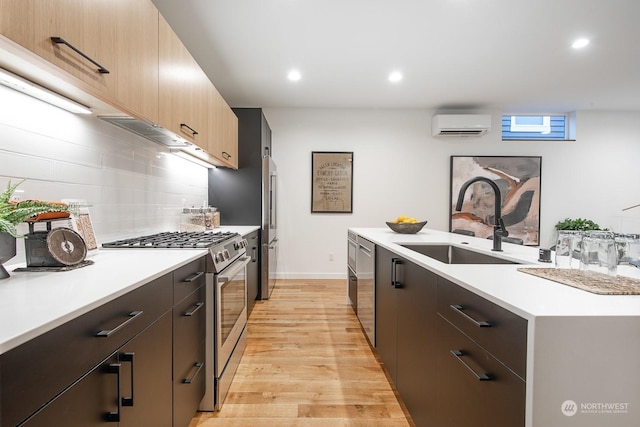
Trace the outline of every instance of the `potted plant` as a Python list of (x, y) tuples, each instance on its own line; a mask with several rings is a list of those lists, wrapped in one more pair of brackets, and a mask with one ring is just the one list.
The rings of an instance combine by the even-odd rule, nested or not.
[(40, 214), (51, 212), (68, 212), (68, 206), (65, 204), (34, 200), (29, 200), (18, 202), (10, 201), (15, 190), (24, 180), (12, 185), (10, 180), (7, 187), (0, 195), (0, 279), (9, 277), (8, 273), (1, 265), (16, 255), (16, 238), (20, 237), (17, 232), (16, 225), (30, 218)]
[(593, 230), (601, 230), (600, 226), (596, 223), (590, 220), (586, 219), (579, 218), (575, 219), (566, 218), (563, 220), (558, 222), (555, 226), (556, 230), (586, 231)]

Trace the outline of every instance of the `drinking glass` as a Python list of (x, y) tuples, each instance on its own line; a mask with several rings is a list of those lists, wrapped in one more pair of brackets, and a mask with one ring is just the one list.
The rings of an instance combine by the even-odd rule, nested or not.
[(578, 269), (580, 264), (580, 249), (582, 244), (582, 240), (584, 232), (572, 230), (558, 230), (558, 237), (555, 252), (555, 265), (557, 268)]
[(581, 255), (580, 270), (584, 272), (597, 272), (616, 277), (617, 272), (617, 256), (615, 240), (613, 232), (603, 231), (587, 231), (583, 237)]
[(631, 266), (640, 267), (640, 234), (615, 234), (615, 240), (617, 256), (617, 261), (618, 265)]

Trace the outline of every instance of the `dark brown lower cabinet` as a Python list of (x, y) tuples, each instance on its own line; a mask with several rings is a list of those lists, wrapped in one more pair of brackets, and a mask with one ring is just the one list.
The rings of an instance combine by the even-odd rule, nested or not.
[[(417, 427), (523, 427), (525, 415), (526, 320), (438, 276), (434, 273), (378, 245), (376, 251), (375, 283), (376, 295), (376, 351)], [(470, 333), (473, 339), (446, 320), (447, 315), (460, 324), (460, 328)], [(477, 323), (473, 316), (487, 322)]]
[(462, 426), (485, 427), (520, 427), (525, 425), (525, 382), (489, 353), (439, 315), (438, 322), (439, 335), (437, 343), (438, 387), (437, 396), (438, 418), (434, 425), (441, 427), (458, 427)]
[(437, 276), (421, 267), (382, 248), (376, 246), (376, 349), (413, 419), (417, 426), (430, 425), (436, 410), (436, 346)]
[(88, 427), (108, 425), (135, 426), (151, 425), (160, 427), (172, 425), (171, 350), (172, 345), (171, 324), (171, 314), (168, 312), (55, 398), (21, 425), (27, 427), (50, 427), (54, 426), (75, 427)]
[(254, 306), (259, 295), (260, 277), (260, 239), (259, 230), (257, 230), (244, 237), (249, 245), (247, 248), (247, 255), (251, 257), (251, 261), (247, 266), (247, 315), (250, 314)]
[(173, 369), (174, 375), (173, 382), (174, 404), (173, 418), (175, 427), (187, 427), (196, 412), (205, 392), (205, 328), (206, 324), (205, 307), (205, 296), (206, 288), (203, 284), (199, 289), (177, 304), (173, 310), (173, 331), (174, 335), (173, 358)]

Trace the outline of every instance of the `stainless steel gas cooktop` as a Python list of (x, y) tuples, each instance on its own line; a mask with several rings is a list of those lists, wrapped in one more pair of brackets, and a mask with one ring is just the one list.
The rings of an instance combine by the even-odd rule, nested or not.
[(226, 241), (238, 237), (239, 233), (227, 232), (164, 232), (156, 234), (119, 240), (101, 244), (105, 248), (169, 248), (173, 249), (178, 248), (210, 248)]

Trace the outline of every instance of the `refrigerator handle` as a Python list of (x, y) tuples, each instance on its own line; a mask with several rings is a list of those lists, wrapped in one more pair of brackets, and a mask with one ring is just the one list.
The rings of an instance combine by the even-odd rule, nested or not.
[(270, 184), (269, 207), (269, 229), (276, 229), (276, 205), (277, 183), (276, 174), (272, 173), (270, 176)]

